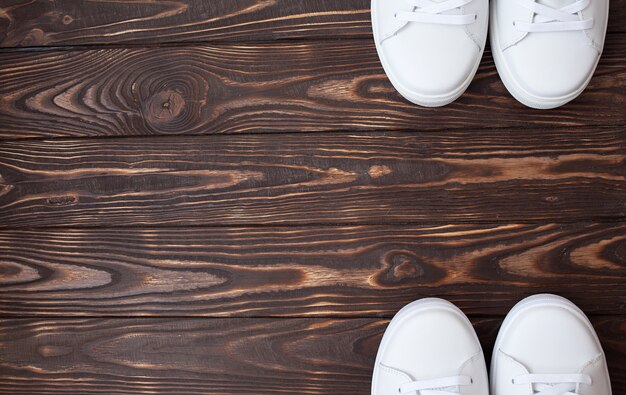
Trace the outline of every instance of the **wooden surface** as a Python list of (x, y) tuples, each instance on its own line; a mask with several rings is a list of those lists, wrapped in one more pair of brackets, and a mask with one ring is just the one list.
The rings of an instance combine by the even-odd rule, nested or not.
[(520, 298), (545, 291), (569, 297), (590, 316), (608, 356), (614, 394), (626, 393), (626, 7), (626, 0), (613, 0), (605, 51), (588, 89), (572, 103), (551, 111), (528, 110), (511, 98), (499, 80), (488, 48), (475, 80), (463, 97), (446, 108), (430, 109), (410, 105), (393, 90), (381, 69), (371, 37), (368, 0), (89, 1), (0, 0), (0, 394), (149, 394), (368, 394), (374, 357), (388, 320), (407, 302), (434, 295), (452, 300), (470, 316), (488, 355), (504, 315)]
[(327, 134), (283, 135), (278, 139), (262, 135), (143, 139), (89, 139), (50, 141), (22, 141), (0, 143), (3, 160), (0, 164), (0, 227), (54, 226), (187, 225), (372, 223), (437, 222), (596, 221), (621, 222), (626, 215), (626, 152), (626, 131), (622, 128), (592, 129), (535, 129), (523, 132), (466, 130), (446, 133)]
[[(6, 344), (3, 348), (3, 373), (0, 377), (0, 394), (34, 394), (46, 387), (45, 393), (64, 394), (118, 393), (123, 394), (186, 394), (227, 393), (272, 395), (280, 393), (333, 394), (369, 394), (371, 372), (378, 345), (388, 321), (375, 319), (239, 319), (124, 319), (6, 320), (1, 323)], [(592, 322), (602, 339), (616, 392), (626, 387), (624, 333), (626, 322), (623, 317), (600, 317), (593, 317)], [(476, 318), (473, 322), (489, 361), (500, 320), (491, 318)]]
[(64, 49), (29, 52), (20, 51), (3, 54), (0, 63), (0, 137), (13, 138), (87, 137), (192, 134), (311, 132), (334, 131), (426, 130), (528, 128), (623, 126), (626, 122), (624, 106), (615, 104), (626, 102), (626, 33), (608, 35), (604, 54), (590, 85), (582, 96), (569, 105), (549, 112), (530, 110), (514, 100), (501, 84), (489, 51), (468, 91), (457, 101), (446, 107), (435, 109), (415, 106), (402, 99), (388, 81), (378, 60), (373, 40), (350, 40), (277, 43), (180, 46), (160, 48)]
[[(371, 32), (369, 7), (371, 0), (210, 0), (127, 1), (91, 0), (88, 8), (79, 2), (68, 0), (47, 1), (43, 0), (2, 0), (3, 12), (0, 16), (0, 47), (13, 47), (108, 44), (154, 44), (207, 41), (254, 41), (288, 39), (368, 38)], [(610, 31), (625, 32), (626, 0), (610, 0), (611, 8), (609, 23)]]
[(435, 294), (446, 296), (469, 314), (502, 316), (516, 300), (533, 293), (552, 292), (568, 297), (590, 314), (610, 314), (623, 309), (626, 242), (626, 224), (591, 224), (400, 226), (386, 226), (246, 228), (139, 228), (0, 231), (0, 255), (4, 258), (5, 282), (0, 298), (0, 314), (13, 317), (24, 315), (53, 316), (197, 316), (214, 317), (293, 316), (390, 317), (402, 306), (417, 298)]

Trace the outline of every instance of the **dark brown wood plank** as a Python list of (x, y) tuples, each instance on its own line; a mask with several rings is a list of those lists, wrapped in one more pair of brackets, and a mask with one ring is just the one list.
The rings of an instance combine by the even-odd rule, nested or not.
[[(368, 394), (376, 351), (388, 321), (372, 319), (329, 320), (325, 319), (74, 319), (70, 320), (7, 320), (0, 322), (0, 343), (3, 351), (0, 355), (0, 394), (21, 394), (173, 394), (189, 395), (208, 394)], [(626, 321), (623, 316), (611, 317), (600, 316), (591, 318), (606, 352), (614, 394), (626, 393)], [(488, 361), (501, 320), (497, 318), (473, 319)]]
[(374, 226), (291, 228), (255, 228), (83, 229), (0, 231), (0, 314), (7, 316), (138, 316), (328, 316), (389, 317), (405, 304), (419, 297), (443, 296), (458, 304), (470, 315), (504, 314), (515, 300), (534, 293), (550, 292), (564, 295), (592, 314), (623, 314), (626, 303), (626, 223), (617, 224), (527, 225), (454, 225), (430, 227), (405, 226), (393, 227)]
[(588, 89), (575, 101), (559, 109), (539, 111), (525, 107), (513, 99), (501, 83), (489, 52), (485, 56), (475, 80), (462, 98), (451, 105), (435, 109), (416, 106), (402, 99), (391, 86), (380, 65), (373, 42), (369, 40), (356, 40), (302, 43), (227, 45), (141, 49), (112, 49), (0, 53), (0, 139), (100, 136), (248, 133), (282, 133), (286, 132), (392, 130), (445, 130), (465, 128), (507, 128), (597, 126), (622, 126), (626, 124), (626, 33), (609, 36), (604, 56)]
[[(98, 0), (88, 2), (31, 0), (3, 0), (0, 4), (0, 47), (17, 47), (63, 45), (120, 44), (153, 44), (177, 42), (218, 41), (250, 41), (284, 39), (354, 38), (371, 36), (370, 0), (220, 0), (136, 1), (125, 2)], [(625, 0), (617, 0), (618, 5)], [(617, 29), (624, 27), (616, 24)]]
[(44, 141), (25, 140), (0, 143), (0, 227), (68, 226), (191, 225), (345, 224), (426, 222), (431, 223), (472, 222), (496, 223), (525, 222), (623, 221), (626, 215), (626, 129), (557, 129), (513, 131), (451, 131), (446, 133), (328, 134), (303, 134), (187, 137), (183, 138), (90, 139)]
[[(371, 33), (370, 14), (370, 0), (221, 0), (137, 1), (127, 2), (102, 0), (89, 2), (29, 0), (3, 0), (0, 4), (0, 47), (63, 45), (119, 44), (148, 44), (226, 40), (253, 40), (341, 38), (369, 37)], [(626, 6), (625, 0), (610, 0), (609, 32), (625, 32)]]

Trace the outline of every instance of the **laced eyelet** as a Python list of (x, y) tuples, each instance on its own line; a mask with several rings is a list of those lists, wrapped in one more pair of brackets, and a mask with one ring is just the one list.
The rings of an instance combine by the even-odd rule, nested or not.
[(585, 30), (589, 29), (593, 27), (593, 18), (582, 19), (578, 18), (579, 14), (589, 6), (589, 0), (572, 1), (572, 5), (565, 8), (557, 8), (539, 3), (535, 0), (516, 0), (519, 5), (531, 11), (536, 16), (529, 20), (523, 20), (512, 21), (512, 24), (517, 30), (528, 33), (533, 32), (551, 32)]
[[(445, 5), (451, 1), (443, 2), (439, 5), (431, 0), (417, 0), (417, 2), (426, 1), (435, 4), (434, 9), (429, 5), (416, 5), (410, 9), (409, 8), (397, 10), (393, 13), (393, 18), (401, 21), (405, 23), (412, 22), (433, 23), (447, 25), (468, 25), (475, 22), (478, 18), (478, 14), (473, 14), (474, 18), (470, 13), (465, 14), (463, 5), (473, 0), (458, 0), (452, 1), (452, 5)], [(455, 9), (461, 9), (461, 14), (447, 14), (446, 12)]]

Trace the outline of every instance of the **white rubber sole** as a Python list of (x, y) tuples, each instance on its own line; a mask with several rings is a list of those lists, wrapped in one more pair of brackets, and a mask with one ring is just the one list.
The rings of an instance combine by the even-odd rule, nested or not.
[(384, 351), (388, 344), (394, 336), (395, 330), (402, 324), (405, 319), (421, 312), (435, 308), (438, 309), (444, 309), (455, 313), (463, 319), (470, 327), (479, 349), (479, 353), (483, 351), (479, 340), (473, 328), (472, 324), (464, 313), (455, 305), (443, 299), (437, 298), (424, 298), (408, 304), (397, 312), (389, 324), (384, 334), (379, 347), (375, 361), (371, 390), (371, 395), (376, 395), (375, 391), (377, 387), (377, 380), (381, 358)]
[[(500, 49), (497, 21), (495, 17), (490, 18), (489, 36), (491, 49), (497, 71), (503, 83), (511, 95), (518, 101), (528, 107), (536, 109), (551, 109), (559, 107), (568, 103), (576, 98), (585, 90), (592, 78), (601, 56), (598, 56), (594, 66), (586, 80), (576, 91), (566, 95), (552, 98), (540, 97), (533, 95), (528, 92), (513, 78)], [(490, 0), (490, 15), (496, 15), (496, 0)], [(606, 17), (608, 18), (608, 12)]]
[[(595, 341), (600, 349), (602, 349), (600, 341), (590, 321), (583, 311), (567, 299), (556, 295), (548, 294), (538, 294), (526, 298), (517, 303), (509, 312), (503, 322), (496, 339), (494, 346), (490, 368), (490, 395), (497, 395), (495, 391), (495, 382), (493, 379), (496, 375), (496, 356), (500, 347), (500, 343), (505, 336), (508, 330), (519, 314), (530, 308), (548, 305), (555, 306), (555, 305), (568, 310), (577, 316), (586, 324), (593, 334)], [(606, 375), (609, 377), (608, 368), (605, 360)], [(611, 394), (611, 389), (609, 386), (609, 394)]]
[(459, 87), (453, 91), (442, 95), (423, 95), (412, 91), (403, 87), (401, 81), (393, 75), (390, 70), (380, 48), (376, 22), (374, 15), (376, 12), (375, 1), (371, 1), (371, 19), (375, 44), (378, 56), (384, 69), (385, 73), (395, 89), (407, 100), (415, 104), (426, 107), (439, 107), (444, 106), (453, 102), (461, 96), (467, 89), (473, 80), (483, 57), (486, 41), (482, 46), (476, 62), (471, 72)]

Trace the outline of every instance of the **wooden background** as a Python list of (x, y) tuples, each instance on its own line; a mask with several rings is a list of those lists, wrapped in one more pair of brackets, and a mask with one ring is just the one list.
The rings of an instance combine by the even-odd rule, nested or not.
[(504, 314), (523, 296), (549, 291), (572, 299), (591, 317), (608, 356), (614, 395), (626, 392), (626, 0), (611, 0), (611, 15), (604, 55), (588, 89), (572, 103), (551, 111), (530, 110), (515, 101), (502, 86), (488, 49), (474, 82), (461, 100), (441, 109), (422, 108), (407, 103), (390, 86), (377, 59), (369, 21), (369, 0), (283, 0), (89, 1), (0, 0), (0, 394), (368, 394), (374, 357), (387, 321), (406, 303), (424, 296), (446, 297), (469, 314), (488, 354)]

